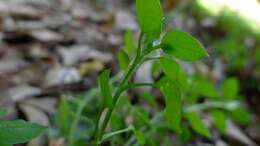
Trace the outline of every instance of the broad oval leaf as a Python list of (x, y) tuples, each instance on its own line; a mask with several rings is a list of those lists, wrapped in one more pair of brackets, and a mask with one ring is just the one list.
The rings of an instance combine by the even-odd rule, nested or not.
[(164, 57), (162, 57), (161, 56), (160, 61), (163, 71), (167, 77), (173, 80), (177, 80), (179, 78), (180, 74), (180, 68), (179, 64), (175, 61), (171, 59)]
[(153, 41), (153, 40), (158, 38), (160, 35), (162, 27), (163, 12), (161, 7), (160, 0), (136, 0), (136, 5), (138, 21), (142, 32), (146, 35), (148, 41)]
[(182, 112), (181, 93), (181, 92), (177, 83), (172, 82), (168, 80), (169, 81), (164, 82), (164, 83), (160, 88), (165, 98), (166, 107), (165, 110), (166, 122), (169, 127), (174, 131), (179, 134), (182, 132), (181, 128)]
[(237, 79), (232, 77), (233, 78), (228, 78), (223, 84), (221, 87), (222, 94), (223, 98), (227, 100), (231, 100), (235, 98), (236, 98), (237, 95), (239, 91), (239, 83)]
[(38, 124), (31, 123), (21, 120), (17, 120), (15, 121), (1, 121), (0, 124), (0, 142), (3, 144), (16, 144), (23, 143), (29, 141), (43, 133), (46, 128), (46, 127), (38, 125)]
[(211, 135), (208, 129), (205, 125), (200, 116), (198, 116), (200, 115), (194, 112), (188, 112), (190, 113), (186, 113), (185, 116), (191, 124), (193, 129), (198, 133), (208, 138), (211, 138)]
[(198, 79), (193, 82), (195, 82), (194, 85), (194, 90), (199, 94), (206, 97), (213, 97), (213, 98), (217, 97), (218, 93), (217, 95), (217, 90), (216, 90), (214, 85), (211, 81), (204, 79)]
[(109, 83), (109, 79), (110, 71), (108, 70), (104, 70), (106, 71), (103, 71), (100, 75), (98, 79), (101, 92), (102, 96), (104, 97), (105, 105), (105, 106), (109, 108), (113, 108), (114, 105), (112, 96)]
[(128, 66), (130, 62), (130, 59), (127, 53), (123, 50), (123, 49), (119, 51), (118, 55), (118, 59), (120, 66), (121, 69), (123, 70), (127, 69)]
[(167, 33), (166, 34), (162, 41), (162, 48), (167, 54), (172, 55), (179, 59), (186, 61), (194, 61), (202, 59), (208, 56), (208, 54), (200, 42), (193, 37), (189, 34), (185, 32), (179, 31), (171, 31)]

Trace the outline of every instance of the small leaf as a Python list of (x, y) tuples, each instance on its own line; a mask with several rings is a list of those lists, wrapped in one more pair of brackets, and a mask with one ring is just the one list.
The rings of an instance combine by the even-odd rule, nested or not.
[(165, 98), (166, 106), (165, 113), (167, 125), (168, 126), (173, 130), (178, 133), (181, 133), (181, 128), (182, 112), (181, 93), (181, 92), (178, 85), (175, 84), (177, 83), (170, 82), (168, 78), (168, 81), (164, 82), (165, 83), (161, 86), (161, 90)]
[(129, 56), (133, 55), (134, 54), (136, 50), (135, 43), (134, 35), (132, 31), (127, 31), (126, 33), (125, 31), (124, 38), (124, 45), (123, 50), (125, 50)]
[(251, 116), (249, 112), (246, 108), (243, 107), (239, 107), (235, 109), (230, 112), (230, 116), (234, 121), (239, 123), (240, 124), (249, 124), (251, 121)]
[(127, 69), (128, 66), (130, 62), (129, 56), (127, 54), (124, 50), (120, 50), (118, 54), (118, 59), (120, 66), (121, 69), (123, 70)]
[(71, 123), (71, 119), (72, 117), (70, 113), (71, 113), (71, 110), (69, 105), (67, 101), (68, 100), (62, 99), (60, 103), (59, 103), (57, 115), (57, 119), (58, 125), (61, 131), (61, 133), (65, 135), (66, 136), (70, 135), (69, 134), (70, 127)]
[(230, 78), (226, 80), (221, 87), (221, 89), (223, 96), (224, 99), (231, 100), (235, 98), (236, 98), (237, 95), (239, 91), (239, 83), (237, 79), (235, 78)]
[(202, 79), (198, 79), (200, 80), (195, 80), (194, 90), (199, 94), (206, 97), (217, 97), (217, 92), (213, 83), (208, 80)]
[(109, 108), (113, 108), (114, 105), (112, 95), (110, 90), (109, 79), (110, 71), (108, 70), (104, 70), (106, 71), (102, 72), (98, 79), (100, 88), (101, 89), (101, 93), (104, 98), (105, 102), (105, 106)]
[(160, 0), (136, 0), (136, 5), (138, 21), (140, 26), (141, 30), (146, 36), (147, 41), (151, 42), (159, 37), (161, 32), (162, 26), (163, 12), (161, 7)]
[(146, 141), (145, 135), (140, 131), (135, 128), (134, 129), (134, 133), (137, 139), (138, 143), (138, 144), (142, 146), (143, 145), (145, 145)]
[(180, 75), (180, 68), (179, 64), (175, 61), (171, 59), (165, 57), (161, 57), (160, 60), (161, 65), (164, 72), (167, 77), (173, 80), (177, 80)]
[(26, 142), (38, 136), (42, 133), (43, 133), (46, 128), (46, 127), (31, 123), (23, 121), (24, 120), (17, 120), (15, 121), (1, 121), (0, 124), (0, 142), (4, 144), (17, 144)]
[(162, 41), (162, 48), (166, 53), (174, 56), (182, 60), (187, 61), (194, 61), (202, 59), (208, 56), (208, 55), (201, 43), (189, 34), (185, 32), (179, 31), (173, 31), (166, 33)]
[(212, 115), (214, 125), (219, 129), (222, 134), (224, 134), (226, 130), (227, 124), (227, 120), (226, 115), (222, 112), (218, 110), (216, 110), (211, 113)]
[(206, 138), (211, 138), (211, 135), (208, 129), (205, 125), (201, 118), (198, 114), (194, 112), (189, 112), (191, 113), (186, 113), (186, 115), (185, 115), (189, 122), (191, 123), (192, 127), (195, 131), (203, 136), (208, 137)]

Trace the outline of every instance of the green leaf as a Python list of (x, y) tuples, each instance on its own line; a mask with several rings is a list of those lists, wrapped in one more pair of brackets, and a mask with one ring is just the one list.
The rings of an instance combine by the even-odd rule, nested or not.
[(162, 27), (163, 12), (161, 7), (160, 0), (136, 0), (136, 5), (138, 21), (142, 32), (146, 35), (146, 40), (150, 42), (158, 38), (160, 35)]
[(46, 128), (47, 127), (41, 126), (37, 124), (26, 122), (22, 120), (17, 120), (15, 121), (1, 121), (0, 124), (0, 139), (1, 143), (6, 144), (17, 144), (26, 142), (38, 136), (42, 133), (43, 133)]
[(174, 56), (178, 58), (179, 59), (186, 61), (194, 61), (202, 59), (208, 56), (208, 54), (200, 42), (193, 37), (189, 34), (185, 32), (179, 31), (171, 31), (167, 33), (166, 34), (162, 41), (162, 48), (166, 53)]
[(239, 107), (235, 109), (230, 112), (230, 117), (236, 122), (241, 123), (239, 124), (243, 124), (245, 125), (250, 123), (251, 121), (251, 116), (249, 112), (246, 108), (242, 107)]
[(221, 90), (223, 95), (222, 95), (224, 99), (231, 100), (237, 97), (239, 90), (239, 83), (237, 79), (235, 78), (228, 78), (223, 84), (221, 87)]
[(182, 133), (179, 135), (177, 136), (180, 137), (181, 140), (185, 142), (187, 142), (191, 140), (192, 138), (192, 134), (189, 128), (184, 124), (182, 124)]
[(169, 81), (169, 78), (167, 82), (167, 79), (161, 87), (161, 90), (165, 98), (166, 106), (165, 113), (167, 125), (168, 126), (173, 130), (178, 133), (179, 133), (183, 132), (181, 130), (182, 110), (181, 93), (181, 92), (178, 85), (176, 83), (172, 82)]
[(216, 111), (212, 111), (211, 115), (212, 113), (212, 116), (214, 125), (219, 129), (222, 134), (224, 134), (226, 130), (227, 124), (227, 120), (226, 115), (222, 112), (218, 110), (214, 110)]
[(191, 124), (193, 129), (194, 130), (198, 133), (202, 135), (203, 136), (208, 137), (206, 138), (211, 138), (211, 135), (208, 129), (205, 125), (201, 118), (198, 114), (194, 112), (189, 112), (191, 113), (186, 113), (185, 116)]
[(167, 77), (173, 80), (177, 80), (179, 78), (180, 74), (180, 68), (179, 64), (175, 61), (171, 59), (165, 57), (161, 57), (160, 60), (161, 65), (164, 72)]
[(110, 71), (108, 70), (106, 70), (102, 72), (98, 79), (100, 88), (101, 89), (101, 93), (105, 100), (105, 106), (109, 108), (113, 108), (114, 105), (112, 95), (110, 90), (109, 79)]
[(68, 136), (69, 135), (70, 127), (72, 121), (71, 120), (72, 117), (70, 113), (71, 113), (71, 110), (69, 105), (67, 101), (68, 100), (62, 99), (60, 103), (59, 103), (57, 115), (57, 121), (59, 128), (62, 131), (60, 132), (66, 136)]
[(145, 145), (146, 141), (145, 135), (140, 131), (135, 128), (134, 129), (134, 133), (137, 139), (138, 143), (138, 144), (142, 146), (143, 145)]
[(124, 38), (124, 45), (123, 50), (125, 50), (129, 56), (133, 55), (135, 53), (136, 49), (135, 44), (134, 33), (131, 31), (127, 31), (126, 33), (125, 31)]
[(118, 59), (120, 66), (121, 69), (123, 70), (127, 69), (128, 66), (130, 62), (129, 56), (127, 54), (123, 49), (121, 49), (118, 54)]
[(198, 79), (200, 80), (195, 80), (194, 90), (201, 95), (207, 97), (217, 97), (217, 92), (213, 83), (208, 80), (202, 79)]

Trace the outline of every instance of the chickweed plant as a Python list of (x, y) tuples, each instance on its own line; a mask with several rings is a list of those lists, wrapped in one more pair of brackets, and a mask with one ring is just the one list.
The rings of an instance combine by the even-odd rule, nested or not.
[[(123, 77), (118, 85), (111, 91), (109, 81), (109, 77), (110, 73), (109, 70), (105, 70), (99, 77), (99, 82), (101, 93), (104, 98), (105, 108), (100, 116), (99, 120), (97, 121), (96, 132), (96, 136), (95, 145), (102, 145), (103, 140), (116, 134), (131, 130), (137, 135), (138, 139), (142, 139), (141, 132), (135, 130), (134, 126), (129, 126), (129, 128), (123, 130), (105, 134), (106, 128), (117, 105), (117, 103), (123, 92), (125, 92), (130, 89), (143, 86), (151, 86), (160, 89), (165, 98), (165, 110), (164, 114), (166, 119), (167, 126), (175, 132), (180, 134), (182, 130), (181, 126), (183, 114), (182, 108), (181, 87), (179, 82), (180, 66), (177, 62), (176, 59), (187, 61), (196, 61), (207, 57), (208, 55), (200, 42), (187, 33), (178, 30), (174, 30), (167, 32), (161, 37), (164, 15), (159, 0), (136, 0), (136, 7), (138, 20), (141, 31), (138, 40), (137, 48), (135, 52), (135, 56), (133, 59), (129, 59), (130, 57), (126, 50), (121, 50), (120, 54), (121, 66), (126, 68), (125, 69)], [(158, 59), (162, 66), (165, 76), (158, 82), (153, 84), (149, 83), (134, 83), (128, 82), (140, 65), (152, 57), (155, 57), (152, 54), (157, 51), (160, 51), (160, 56), (151, 59)], [(192, 113), (188, 115), (188, 119), (196, 119), (197, 115)]]
[[(181, 67), (179, 61), (197, 61), (207, 57), (208, 55), (201, 43), (189, 34), (185, 32), (177, 30), (173, 30), (166, 32), (162, 31), (164, 18), (162, 9), (160, 4), (160, 0), (136, 0), (136, 4), (137, 16), (140, 28), (140, 32), (136, 46), (134, 41), (133, 34), (129, 32), (125, 34), (125, 46), (118, 54), (118, 58), (121, 71), (110, 79), (110, 70), (106, 70), (101, 73), (98, 79), (99, 86), (90, 90), (82, 96), (68, 100), (63, 98), (58, 107), (57, 115), (54, 120), (58, 126), (58, 135), (53, 127), (48, 132), (50, 137), (61, 136), (65, 138), (69, 146), (82, 146), (121, 145), (128, 146), (147, 145), (151, 146), (166, 145), (173, 145), (172, 139), (168, 134), (173, 133), (183, 141), (191, 140), (192, 130), (202, 136), (209, 139), (212, 137), (210, 131), (200, 116), (202, 111), (206, 111), (211, 115), (212, 123), (221, 133), (225, 133), (228, 117), (242, 124), (247, 124), (250, 120), (250, 116), (244, 107), (240, 104), (239, 83), (237, 79), (232, 77), (227, 79), (218, 87), (201, 75), (193, 74), (192, 76), (188, 76)], [(24, 143), (36, 137), (43, 132), (46, 128), (42, 126), (20, 120), (14, 121), (0, 121), (0, 146), (10, 146), (17, 144)], [(127, 97), (128, 91), (139, 87), (148, 87), (160, 91), (164, 98), (165, 107), (161, 108), (155, 97), (152, 93), (146, 92), (142, 95), (146, 102), (150, 104), (153, 117), (150, 119), (149, 114), (144, 110), (142, 105), (132, 105)], [(154, 71), (160, 73), (158, 80), (153, 83), (134, 82), (131, 80), (139, 67), (147, 61), (153, 61)], [(102, 101), (99, 100), (98, 96), (103, 96)], [(4, 115), (4, 112), (0, 111), (0, 117)], [(129, 131), (134, 134), (129, 136)], [(119, 136), (120, 134), (122, 138), (114, 138)], [(118, 129), (113, 132), (113, 128)], [(85, 113), (91, 113), (90, 116)]]
[[(171, 132), (184, 141), (190, 140), (192, 134), (192, 130), (202, 136), (209, 139), (212, 137), (210, 131), (200, 116), (202, 111), (207, 111), (211, 115), (213, 123), (220, 131), (224, 133), (227, 125), (227, 117), (231, 117), (235, 120), (241, 123), (247, 123), (250, 118), (249, 114), (239, 101), (239, 81), (235, 78), (228, 78), (218, 87), (201, 75), (195, 74), (189, 77), (181, 67), (179, 62), (183, 61), (190, 62), (200, 60), (209, 56), (200, 42), (189, 34), (179, 30), (163, 31), (163, 23), (164, 17), (160, 2), (160, 0), (136, 0), (136, 4), (137, 16), (140, 28), (140, 32), (136, 46), (132, 32), (127, 32), (125, 36), (125, 47), (119, 51), (118, 58), (121, 70), (114, 77), (110, 78), (110, 70), (106, 70), (101, 73), (98, 78), (98, 87), (91, 89), (86, 93), (78, 98), (73, 98), (69, 100), (63, 99), (59, 105), (56, 119), (60, 133), (67, 141), (69, 146), (78, 146), (93, 145), (97, 146), (106, 145), (122, 145), (126, 146), (147, 145), (151, 146), (166, 145), (173, 145), (172, 140), (167, 134)], [(160, 91), (164, 98), (165, 105), (162, 109), (152, 93), (146, 92), (142, 95), (146, 101), (150, 104), (153, 115), (151, 119), (145, 110), (141, 109), (141, 105), (132, 106), (127, 97), (130, 90), (140, 87), (148, 87)], [(147, 61), (152, 61), (157, 71), (160, 72), (159, 79), (153, 83), (135, 82), (131, 80), (139, 67)], [(136, 124), (129, 116), (138, 119), (142, 119)], [(103, 97), (101, 103), (98, 98), (93, 97)], [(204, 102), (200, 101), (201, 96)], [(129, 132), (134, 134), (129, 136)], [(120, 136), (125, 138), (115, 138)], [(127, 109), (133, 109), (131, 112)], [(116, 130), (113, 131), (114, 126)]]

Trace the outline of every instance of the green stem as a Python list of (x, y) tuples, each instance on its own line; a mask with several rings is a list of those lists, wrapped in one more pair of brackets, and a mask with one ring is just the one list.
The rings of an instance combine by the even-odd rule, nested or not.
[(101, 143), (107, 139), (113, 136), (124, 133), (129, 131), (133, 131), (133, 127), (131, 124), (128, 128), (120, 130), (110, 133), (107, 134), (103, 136), (103, 137), (100, 143)]
[(144, 87), (145, 86), (150, 87), (154, 87), (155, 85), (151, 83), (133, 83), (135, 84), (130, 84), (125, 86), (122, 88), (121, 89), (121, 93), (127, 90), (139, 87)]
[[(138, 46), (138, 48), (136, 56), (133, 62), (130, 66), (125, 75), (123, 79), (120, 83), (119, 87), (117, 89), (113, 98), (115, 105), (113, 108), (107, 109), (109, 110), (105, 113), (105, 117), (104, 121), (102, 121), (100, 129), (98, 128), (96, 140), (96, 145), (99, 145), (99, 142), (100, 140), (103, 136), (105, 130), (107, 126), (113, 112), (117, 102), (122, 92), (122, 89), (121, 89), (128, 81), (137, 67), (139, 63), (142, 59), (141, 57), (143, 56), (141, 54), (142, 50), (141, 46), (142, 42), (143, 34), (142, 32), (139, 37)], [(98, 125), (100, 124), (98, 123), (97, 123)], [(102, 114), (100, 117), (101, 118)]]
[(216, 101), (212, 102), (207, 102), (193, 105), (185, 108), (184, 112), (186, 113), (190, 112), (194, 112), (206, 110), (211, 109), (218, 108), (216, 109), (230, 110), (234, 109), (240, 105), (241, 104), (237, 101), (227, 102), (229, 103), (219, 101)]

